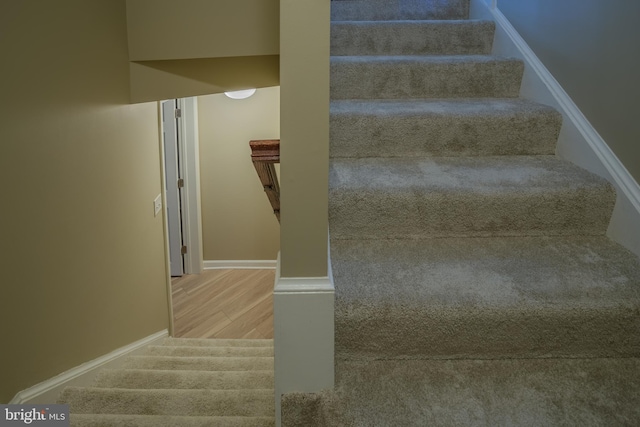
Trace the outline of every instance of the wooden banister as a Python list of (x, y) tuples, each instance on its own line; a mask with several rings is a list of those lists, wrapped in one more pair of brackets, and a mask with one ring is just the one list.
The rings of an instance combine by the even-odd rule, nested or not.
[(275, 164), (280, 162), (279, 148), (280, 140), (253, 140), (249, 143), (251, 150), (251, 158), (254, 166), (278, 221), (280, 221), (280, 188), (275, 168)]

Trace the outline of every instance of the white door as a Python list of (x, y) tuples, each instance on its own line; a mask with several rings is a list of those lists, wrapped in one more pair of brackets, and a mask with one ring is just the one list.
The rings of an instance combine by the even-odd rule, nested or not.
[(170, 268), (171, 276), (183, 276), (184, 270), (181, 206), (182, 208), (182, 191), (183, 183), (181, 173), (179, 143), (180, 125), (177, 100), (162, 101), (163, 140), (165, 161), (166, 199), (166, 207), (169, 241)]

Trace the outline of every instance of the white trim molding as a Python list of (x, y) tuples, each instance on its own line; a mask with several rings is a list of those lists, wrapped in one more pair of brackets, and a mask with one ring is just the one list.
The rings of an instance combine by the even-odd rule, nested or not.
[(524, 98), (553, 106), (563, 115), (563, 124), (558, 141), (557, 155), (609, 180), (617, 190), (617, 200), (607, 235), (640, 256), (640, 186), (561, 86), (500, 10), (498, 5), (495, 9), (493, 0), (472, 0), (472, 11), (476, 18), (492, 19), (496, 24), (496, 31), (493, 50), (493, 55), (517, 57), (524, 61), (525, 68), (520, 95)]
[(274, 293), (278, 294), (287, 293), (320, 293), (327, 292), (334, 293), (335, 289), (333, 284), (329, 277), (307, 277), (303, 278), (279, 278), (276, 283)]
[(71, 386), (89, 386), (100, 369), (109, 368), (116, 368), (121, 364), (124, 357), (136, 354), (144, 350), (147, 346), (152, 345), (169, 336), (167, 330), (163, 330), (114, 351), (98, 358), (73, 368), (48, 380), (42, 382), (22, 391), (18, 392), (9, 404), (48, 404), (55, 403), (60, 393), (64, 387)]
[(277, 260), (204, 260), (204, 270), (217, 269), (276, 269), (277, 264)]
[(184, 260), (185, 274), (200, 274), (203, 269), (203, 253), (201, 207), (200, 192), (199, 145), (198, 110), (196, 97), (178, 99), (178, 104), (182, 111), (182, 126), (180, 127), (182, 144), (180, 146), (181, 150), (183, 173), (185, 184), (183, 191), (183, 239), (188, 248)]
[(625, 167), (609, 147), (604, 140), (561, 86), (507, 19), (500, 10), (494, 10), (494, 14), (496, 21), (504, 30), (523, 55), (523, 58), (545, 85), (558, 104), (561, 111), (576, 127), (588, 145), (593, 150), (617, 185), (636, 208), (640, 211), (640, 187)]
[(274, 293), (274, 327), (275, 373), (276, 426), (281, 426), (281, 397), (284, 392), (315, 392), (334, 388), (334, 306), (335, 290), (331, 275), (324, 277), (280, 277), (279, 267), (276, 272), (276, 279)]

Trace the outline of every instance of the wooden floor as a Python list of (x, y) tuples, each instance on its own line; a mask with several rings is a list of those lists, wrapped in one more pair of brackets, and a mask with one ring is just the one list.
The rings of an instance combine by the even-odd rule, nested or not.
[(188, 275), (172, 279), (172, 293), (174, 320), (174, 336), (188, 338), (273, 338), (273, 300), (272, 296), (275, 278), (275, 270), (234, 270), (205, 270), (199, 275)]

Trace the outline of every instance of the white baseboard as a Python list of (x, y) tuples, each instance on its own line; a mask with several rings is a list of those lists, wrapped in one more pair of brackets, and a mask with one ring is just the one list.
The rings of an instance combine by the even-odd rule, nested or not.
[(48, 404), (55, 403), (60, 393), (64, 387), (71, 386), (89, 386), (100, 369), (109, 368), (117, 368), (122, 362), (124, 357), (132, 355), (142, 351), (147, 346), (152, 345), (158, 341), (168, 337), (168, 331), (164, 330), (137, 341), (91, 361), (85, 363), (69, 370), (48, 380), (42, 382), (27, 389), (17, 393), (9, 404)]
[(205, 260), (203, 263), (205, 270), (214, 269), (276, 269), (277, 264), (277, 260)]
[(276, 426), (281, 425), (281, 397), (284, 392), (315, 392), (334, 388), (334, 306), (335, 290), (330, 270), (328, 277), (299, 277), (295, 278), (281, 277), (278, 264), (274, 294), (274, 329)]
[(526, 63), (521, 92), (522, 97), (553, 106), (562, 113), (564, 120), (558, 143), (558, 155), (610, 181), (616, 189), (618, 197), (607, 235), (640, 256), (640, 186), (566, 92), (499, 9), (487, 4), (484, 0), (474, 0), (477, 15), (486, 16), (487, 11), (496, 23), (496, 33), (493, 54), (504, 56), (513, 56), (521, 58)]

